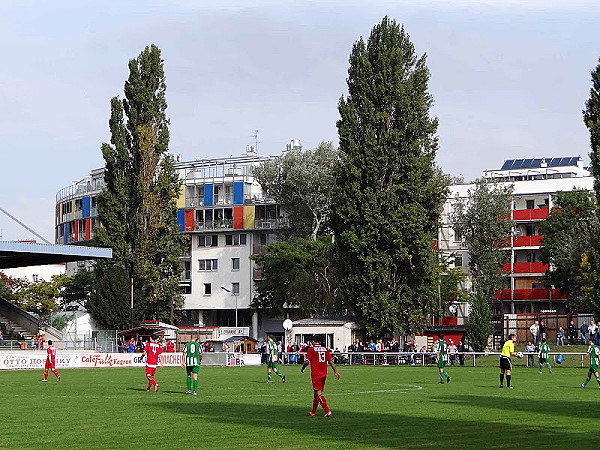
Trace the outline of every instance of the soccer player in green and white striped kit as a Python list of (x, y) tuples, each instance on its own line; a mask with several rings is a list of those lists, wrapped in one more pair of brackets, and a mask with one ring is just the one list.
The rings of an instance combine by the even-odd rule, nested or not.
[(547, 364), (550, 375), (552, 373), (552, 369), (550, 363), (549, 355), (550, 349), (549, 345), (546, 340), (546, 338), (543, 338), (539, 348), (538, 354), (539, 360), (539, 374), (542, 374), (544, 364)]
[[(198, 378), (199, 368), (202, 358), (202, 347), (197, 341), (197, 337), (193, 337), (191, 341), (186, 344), (183, 350), (183, 360), (182, 367), (185, 366), (187, 375), (187, 389), (186, 394), (190, 394), (197, 395)], [(193, 373), (193, 392), (191, 389), (191, 379)]]
[(271, 372), (273, 371), (281, 378), (283, 383), (285, 383), (286, 379), (284, 375), (277, 370), (278, 352), (277, 344), (274, 340), (272, 335), (268, 335), (268, 341), (267, 346), (268, 356), (267, 364), (268, 378), (267, 383), (271, 383)]
[(446, 361), (447, 361), (448, 345), (445, 341), (443, 335), (439, 333), (438, 337), (439, 339), (438, 343), (437, 360), (437, 364), (439, 371), (440, 380), (439, 384), (444, 384), (444, 377), (446, 377), (446, 382), (449, 383), (451, 378), (445, 369)]
[(595, 375), (597, 381), (599, 386), (598, 389), (600, 389), (600, 378), (599, 374), (600, 358), (600, 348), (594, 344), (594, 340), (590, 337), (589, 341), (589, 345), (587, 353), (582, 360), (581, 364), (583, 365), (584, 360), (589, 357), (590, 361), (590, 365), (586, 381), (582, 384), (579, 385), (583, 388), (586, 388), (589, 381), (590, 381), (592, 374)]

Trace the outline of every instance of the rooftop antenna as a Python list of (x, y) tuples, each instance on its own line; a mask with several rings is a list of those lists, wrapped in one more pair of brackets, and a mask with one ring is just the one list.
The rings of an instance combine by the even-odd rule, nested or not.
[(250, 137), (253, 137), (254, 139), (254, 152), (257, 153), (258, 153), (258, 144), (263, 142), (258, 140), (258, 134), (260, 130), (254, 128), (253, 133)]
[(47, 244), (51, 244), (51, 243), (39, 234), (15, 217), (2, 208), (0, 206), (0, 212), (2, 212), (29, 231), (30, 232)]

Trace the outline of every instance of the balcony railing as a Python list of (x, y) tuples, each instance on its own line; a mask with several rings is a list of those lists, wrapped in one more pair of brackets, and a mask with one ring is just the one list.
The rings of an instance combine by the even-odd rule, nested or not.
[(547, 219), (549, 212), (549, 208), (539, 208), (535, 209), (513, 210), (513, 220), (538, 220)]
[(185, 206), (189, 208), (193, 208), (205, 206), (203, 201), (204, 197), (197, 196), (195, 197), (186, 197), (185, 202)]
[(533, 235), (531, 236), (517, 236), (513, 238), (513, 246), (515, 247), (538, 246), (542, 246), (543, 235)]
[[(495, 296), (499, 300), (502, 293), (502, 300), (550, 300), (550, 290), (543, 288), (533, 288), (531, 289), (514, 289), (511, 296), (511, 289), (504, 289), (501, 291), (496, 291)], [(552, 289), (552, 300), (560, 300), (567, 299), (567, 295), (563, 292), (557, 289)]]
[(255, 229), (273, 229), (286, 228), (290, 225), (288, 219), (284, 218), (278, 219), (255, 219)]
[[(512, 265), (512, 273), (545, 273), (549, 266), (540, 262), (517, 262)], [(503, 271), (505, 273), (511, 273), (511, 263), (504, 264)]]

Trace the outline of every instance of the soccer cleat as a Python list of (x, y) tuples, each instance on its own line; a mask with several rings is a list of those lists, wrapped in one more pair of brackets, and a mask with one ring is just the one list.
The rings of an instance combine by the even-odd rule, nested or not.
[(60, 382), (61, 381), (61, 377), (60, 376), (57, 378), (57, 382)]
[(445, 384), (443, 383), (445, 382), (441, 381), (437, 384)]
[(549, 370), (549, 373), (552, 374), (552, 370)]
[(500, 385), (499, 388), (503, 388), (503, 385)]
[(184, 393), (186, 394), (191, 394), (192, 392), (193, 391), (189, 390)]
[(330, 410), (324, 414), (324, 417), (330, 417), (332, 415), (332, 411)]
[(45, 379), (40, 380), (43, 382), (47, 382), (49, 380)]
[(540, 371), (537, 373), (540, 375), (543, 373)]
[(150, 388), (148, 388), (147, 387), (146, 392), (150, 392)]
[(510, 389), (513, 389), (513, 386), (511, 385), (506, 388)]
[(282, 383), (285, 383), (286, 382), (286, 378), (284, 375), (282, 378)]
[(308, 415), (313, 417), (317, 414), (314, 413), (316, 412), (308, 411)]
[(195, 392), (193, 392), (193, 396), (197, 396), (197, 393)]
[(267, 380), (266, 383), (272, 383), (272, 381), (271, 380)]
[(450, 376), (448, 376), (447, 379), (447, 383), (450, 383)]
[(154, 392), (157, 392), (158, 390), (159, 384), (155, 384), (154, 388)]
[(583, 384), (578, 385), (582, 388), (587, 388), (587, 386)]

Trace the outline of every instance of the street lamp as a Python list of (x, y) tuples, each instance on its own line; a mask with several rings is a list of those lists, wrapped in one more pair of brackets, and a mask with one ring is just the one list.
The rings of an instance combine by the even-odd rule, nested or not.
[(238, 325), (238, 298), (239, 292), (233, 292), (229, 289), (223, 286), (221, 286), (221, 289), (231, 294), (235, 297), (235, 326), (237, 329)]

